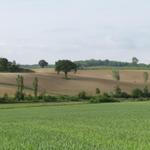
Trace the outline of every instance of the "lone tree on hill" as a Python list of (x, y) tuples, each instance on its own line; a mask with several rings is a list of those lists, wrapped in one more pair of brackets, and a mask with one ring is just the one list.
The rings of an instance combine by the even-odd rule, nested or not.
[(44, 61), (46, 60), (41, 60), (39, 61), (39, 65), (42, 69), (43, 68), (47, 66), (48, 66), (48, 62)]
[(71, 61), (69, 60), (60, 60), (56, 62), (55, 65), (55, 71), (57, 71), (58, 75), (61, 71), (65, 73), (65, 77), (67, 80), (68, 76), (68, 72), (75, 71), (73, 72), (77, 72), (77, 65)]

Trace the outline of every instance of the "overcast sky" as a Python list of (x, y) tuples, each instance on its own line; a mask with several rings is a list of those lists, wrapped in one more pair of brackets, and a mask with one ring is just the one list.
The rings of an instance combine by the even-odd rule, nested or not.
[(68, 59), (77, 60), (94, 58), (97, 59), (106, 59), (106, 58), (114, 60), (131, 61), (132, 56), (135, 56), (139, 58), (141, 62), (150, 63), (150, 16), (149, 18), (150, 10), (150, 0), (5, 0), (0, 2), (0, 57), (6, 57), (11, 60), (15, 60), (19, 63), (26, 64), (32, 64), (37, 63), (39, 59), (46, 59), (49, 63), (53, 63), (59, 59)]

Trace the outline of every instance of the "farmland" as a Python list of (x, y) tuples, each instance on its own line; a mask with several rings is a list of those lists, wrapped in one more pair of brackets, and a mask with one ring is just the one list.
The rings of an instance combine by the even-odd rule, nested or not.
[[(80, 91), (84, 90), (90, 94), (94, 94), (96, 88), (100, 88), (102, 92), (109, 92), (113, 90), (116, 83), (115, 82), (112, 78), (112, 70), (110, 69), (90, 70), (79, 70), (76, 74), (72, 73), (69, 74), (70, 79), (69, 80), (65, 80), (63, 74), (57, 75), (57, 73), (52, 69), (34, 69), (35, 73), (19, 73), (23, 75), (25, 80), (25, 92), (28, 93), (32, 93), (32, 84), (34, 77), (38, 77), (39, 81), (39, 93), (46, 91), (48, 94), (55, 95), (67, 94), (68, 95), (75, 95), (79, 93)], [(133, 89), (137, 87), (139, 88), (143, 88), (144, 84), (143, 78), (143, 74), (144, 70), (121, 70), (120, 73), (121, 78), (120, 82), (120, 86), (122, 90), (129, 92)], [(0, 95), (4, 95), (2, 94), (7, 93), (12, 96), (15, 92), (16, 90), (16, 77), (18, 73), (0, 73)]]
[(134, 149), (139, 150), (143, 149), (148, 150), (150, 146), (149, 143), (150, 136), (149, 132), (150, 128), (150, 103), (146, 102), (141, 102), (137, 103), (126, 103), (104, 104), (69, 104), (65, 105), (61, 104), (60, 106), (49, 104), (44, 105), (40, 104), (17, 104), (1, 105), (0, 108), (0, 149), (6, 150), (10, 149), (27, 150), (55, 149), (74, 150), (76, 149), (81, 150), (95, 150), (99, 149), (108, 150), (132, 150)]

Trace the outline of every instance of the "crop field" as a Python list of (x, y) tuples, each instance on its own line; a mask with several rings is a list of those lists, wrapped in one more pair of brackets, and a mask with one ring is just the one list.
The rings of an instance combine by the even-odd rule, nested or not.
[(19, 150), (50, 150), (48, 149), (57, 150), (95, 150), (99, 149), (106, 150), (149, 150), (150, 144), (149, 142), (150, 138), (150, 102), (137, 102), (133, 103), (126, 103), (104, 104), (64, 104), (60, 105), (44, 104), (28, 104), (0, 105), (0, 150), (8, 150), (12, 149)]
[[(72, 73), (69, 74), (70, 79), (69, 80), (65, 80), (63, 74), (57, 75), (55, 71), (52, 69), (34, 69), (35, 73), (21, 73), (24, 77), (25, 81), (25, 92), (31, 94), (32, 92), (32, 85), (33, 79), (34, 77), (38, 77), (39, 81), (39, 93), (41, 93), (45, 91), (49, 94), (55, 95), (64, 94), (71, 95), (75, 95), (84, 90), (90, 94), (94, 94), (96, 88), (100, 88), (102, 92), (109, 92), (113, 90), (116, 84), (114, 80), (112, 78), (112, 70), (108, 69), (108, 70), (104, 69), (98, 70), (82, 70), (77, 72), (76, 74)], [(139, 88), (143, 88), (144, 82), (143, 78), (143, 74), (144, 70), (121, 70), (120, 73), (121, 78), (120, 85), (121, 89), (127, 91), (127, 92), (131, 92), (131, 90), (137, 87)], [(7, 92), (9, 95), (13, 95), (15, 93), (16, 89), (16, 77), (19, 73), (0, 73), (0, 95), (2, 95)], [(149, 80), (148, 83), (150, 82)]]

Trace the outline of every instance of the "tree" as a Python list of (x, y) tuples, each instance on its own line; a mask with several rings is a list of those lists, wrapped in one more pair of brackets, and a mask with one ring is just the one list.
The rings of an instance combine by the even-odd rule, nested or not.
[(119, 70), (113, 70), (112, 73), (113, 78), (116, 82), (117, 80), (117, 84), (118, 86), (118, 82), (120, 81), (120, 75)]
[(132, 97), (135, 98), (139, 98), (143, 96), (143, 94), (142, 90), (141, 90), (137, 88), (133, 90), (132, 93)]
[(42, 69), (43, 68), (47, 66), (48, 66), (48, 62), (44, 61), (46, 60), (41, 60), (39, 61), (39, 65)]
[(5, 69), (3, 70), (7, 70), (8, 65), (9, 63), (7, 59), (5, 58), (0, 58), (0, 68)]
[(38, 79), (39, 78), (35, 77), (33, 82), (33, 86), (34, 96), (37, 97), (38, 91)]
[(145, 97), (149, 95), (149, 90), (147, 84), (149, 77), (149, 76), (148, 72), (144, 72), (143, 75), (144, 82), (145, 86), (143, 92)]
[(56, 62), (55, 65), (55, 71), (57, 71), (57, 73), (60, 73), (61, 71), (64, 72), (66, 80), (68, 77), (68, 72), (74, 71), (75, 73), (77, 70), (77, 65), (71, 61), (69, 60), (60, 60)]
[(136, 57), (133, 57), (132, 60), (133, 65), (137, 65), (139, 61)]
[(23, 100), (24, 98), (24, 92), (23, 94), (24, 86), (24, 79), (22, 75), (18, 75), (16, 80), (17, 84), (17, 88), (16, 97), (17, 100)]
[(149, 76), (148, 72), (144, 72), (143, 75), (144, 82), (146, 85), (149, 78)]
[(116, 95), (120, 95), (121, 90), (119, 86), (120, 76), (119, 70), (113, 70), (112, 73), (113, 78), (116, 82), (115, 93)]
[(101, 92), (99, 88), (96, 88), (96, 93), (98, 96)]

